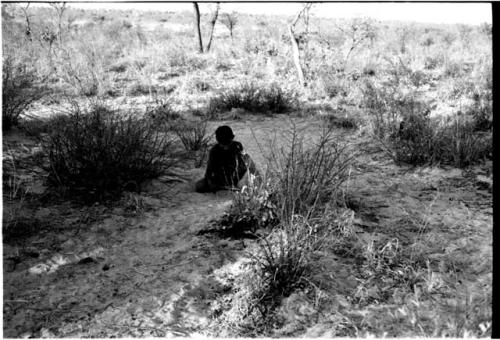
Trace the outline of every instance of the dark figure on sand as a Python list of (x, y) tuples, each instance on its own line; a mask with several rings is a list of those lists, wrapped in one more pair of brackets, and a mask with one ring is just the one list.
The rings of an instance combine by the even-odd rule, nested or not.
[(214, 192), (221, 190), (229, 190), (242, 187), (248, 183), (249, 174), (256, 175), (257, 171), (256, 167), (250, 156), (243, 151), (243, 147), (241, 143), (234, 140), (234, 135), (232, 129), (228, 126), (223, 125), (217, 128), (215, 133), (217, 144), (211, 148), (204, 178), (196, 182), (195, 189), (199, 193)]

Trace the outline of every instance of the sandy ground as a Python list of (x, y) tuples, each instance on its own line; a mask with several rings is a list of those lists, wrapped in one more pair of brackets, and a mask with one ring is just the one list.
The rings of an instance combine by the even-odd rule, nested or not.
[[(232, 335), (227, 330), (220, 332), (216, 326), (218, 317), (228, 313), (227, 307), (237, 292), (233, 280), (244, 267), (245, 253), (256, 241), (248, 239), (223, 239), (210, 234), (198, 235), (200, 231), (209, 228), (211, 221), (221, 216), (231, 203), (231, 193), (201, 194), (193, 192), (192, 182), (203, 175), (203, 169), (183, 169), (187, 181), (171, 183), (166, 177), (152, 181), (140, 195), (134, 196), (144, 211), (138, 215), (134, 210), (137, 205), (127, 203), (110, 207), (96, 206), (82, 208), (70, 203), (45, 204), (34, 212), (38, 220), (43, 222), (33, 235), (17, 241), (3, 240), (4, 277), (3, 331), (5, 337), (110, 337), (213, 335)], [(397, 167), (363, 136), (339, 131), (339, 137), (354, 144), (356, 148), (363, 151), (354, 164), (349, 184), (356, 234), (366, 242), (396, 238), (404, 246), (420, 244), (435, 248), (429, 258), (445, 267), (454, 265), (464, 269), (458, 273), (464, 290), (472, 294), (484, 293), (484, 287), (491, 287), (492, 259), (492, 189), (479, 178), (491, 179), (491, 164), (473, 169), (467, 173), (454, 169)], [(284, 300), (278, 312), (285, 322), (272, 335), (289, 336), (357, 336), (346, 324), (346, 317), (356, 318), (356, 308), (351, 299), (359, 288), (353, 260), (325, 253), (320, 262), (324, 269), (321, 274), (327, 285), (321, 289), (331, 297), (329, 306), (316, 305), (301, 291)], [(282, 117), (229, 122), (239, 140), (260, 166), (265, 161), (260, 149), (289, 123)], [(312, 138), (322, 122), (309, 118), (294, 120)], [(399, 335), (413, 334), (401, 329)]]

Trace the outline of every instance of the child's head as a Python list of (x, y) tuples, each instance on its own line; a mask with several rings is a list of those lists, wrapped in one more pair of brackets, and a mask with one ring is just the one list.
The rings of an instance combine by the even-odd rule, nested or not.
[(226, 145), (230, 144), (233, 140), (234, 139), (234, 135), (232, 130), (229, 126), (225, 125), (217, 128), (215, 132), (216, 139), (218, 143), (222, 145)]

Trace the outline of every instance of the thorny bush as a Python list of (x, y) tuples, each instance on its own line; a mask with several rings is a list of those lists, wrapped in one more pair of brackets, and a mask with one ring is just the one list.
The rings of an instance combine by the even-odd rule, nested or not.
[(14, 126), (18, 125), (20, 116), (36, 101), (43, 97), (46, 91), (42, 88), (35, 85), (36, 80), (34, 71), (27, 69), (26, 65), (22, 65), (15, 62), (12, 57), (3, 57), (2, 74), (2, 127), (3, 131), (8, 131)]
[(289, 222), (294, 215), (313, 216), (320, 211), (324, 204), (339, 198), (343, 185), (349, 177), (349, 169), (354, 155), (350, 153), (347, 146), (338, 142), (331, 128), (324, 129), (315, 141), (307, 143), (296, 127), (295, 125), (285, 137), (286, 141), (285, 146), (278, 147), (274, 142), (271, 146), (271, 151), (268, 157), (268, 168), (272, 190), (271, 200), (276, 207), (278, 216), (282, 222)]
[(175, 157), (172, 146), (172, 137), (168, 134), (157, 132), (152, 124), (146, 120), (137, 119), (131, 113), (127, 114), (119, 113), (100, 105), (93, 105), (89, 110), (82, 110), (76, 106), (68, 115), (54, 121), (54, 126), (42, 143), (51, 165), (46, 169), (49, 173), (49, 182), (55, 185), (65, 187), (71, 192), (76, 192), (91, 200), (101, 200), (119, 196), (124, 189), (139, 189), (142, 182), (147, 179), (157, 177), (175, 163)]

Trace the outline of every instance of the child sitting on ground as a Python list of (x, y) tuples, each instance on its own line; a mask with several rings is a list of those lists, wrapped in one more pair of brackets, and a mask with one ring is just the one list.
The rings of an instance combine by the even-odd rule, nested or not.
[(247, 179), (250, 174), (258, 174), (254, 163), (248, 154), (244, 153), (242, 144), (238, 141), (234, 141), (234, 134), (230, 127), (225, 125), (217, 128), (215, 132), (216, 139), (218, 143), (212, 147), (209, 153), (209, 157), (207, 167), (204, 178), (196, 182), (195, 186), (195, 190), (200, 193), (213, 192), (220, 190), (228, 190), (241, 187), (246, 184)]

